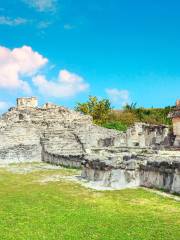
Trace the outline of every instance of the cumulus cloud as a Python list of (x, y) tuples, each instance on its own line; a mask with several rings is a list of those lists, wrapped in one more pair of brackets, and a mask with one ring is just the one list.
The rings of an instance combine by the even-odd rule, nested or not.
[(56, 9), (57, 0), (21, 0), (25, 3), (30, 7), (34, 8), (35, 9), (40, 12), (55, 11)]
[(7, 48), (0, 46), (0, 88), (9, 89), (20, 89), (26, 93), (30, 93), (31, 89), (28, 83), (22, 79), (23, 77), (32, 76), (42, 67), (49, 61), (37, 52), (33, 51), (31, 47), (25, 46), (11, 50)]
[(121, 90), (114, 88), (112, 89), (106, 89), (106, 92), (112, 103), (117, 105), (122, 106), (126, 105), (129, 101), (129, 92), (126, 90)]
[(83, 78), (80, 76), (74, 73), (72, 73), (66, 70), (61, 70), (56, 81), (48, 81), (45, 76), (41, 75), (39, 75), (33, 78), (33, 82), (36, 87), (38, 87), (39, 90), (41, 94), (51, 97), (64, 98), (72, 97), (77, 94), (81, 92), (83, 92), (87, 90), (89, 86), (89, 84), (85, 82)]
[(29, 21), (27, 19), (21, 18), (20, 17), (16, 18), (10, 18), (6, 16), (0, 16), (0, 25), (1, 25), (16, 26), (25, 24)]

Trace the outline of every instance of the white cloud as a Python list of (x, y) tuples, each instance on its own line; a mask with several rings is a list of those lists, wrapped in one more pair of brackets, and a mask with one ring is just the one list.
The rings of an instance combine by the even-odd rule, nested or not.
[(10, 18), (6, 16), (0, 16), (0, 25), (1, 25), (16, 26), (25, 24), (29, 21), (27, 19), (21, 18), (20, 17), (16, 18), (12, 19), (14, 18)]
[(30, 93), (31, 89), (29, 85), (26, 81), (23, 80), (23, 77), (32, 76), (42, 67), (49, 61), (37, 52), (33, 51), (31, 47), (25, 46), (11, 50), (7, 48), (0, 46), (0, 88), (9, 89), (21, 89), (23, 92)]
[(58, 81), (48, 81), (45, 76), (41, 75), (39, 75), (33, 78), (33, 82), (36, 87), (38, 87), (39, 90), (41, 94), (51, 97), (64, 98), (72, 97), (77, 94), (85, 91), (89, 88), (89, 84), (85, 82), (83, 78), (80, 76), (76, 74), (70, 72), (66, 70), (61, 70), (59, 73), (57, 80)]
[(117, 105), (122, 106), (126, 105), (129, 101), (129, 92), (126, 90), (121, 90), (114, 88), (112, 89), (106, 89), (106, 92), (112, 103)]
[(25, 3), (30, 7), (31, 7), (35, 9), (40, 12), (53, 11), (57, 10), (56, 9), (57, 0), (21, 0)]

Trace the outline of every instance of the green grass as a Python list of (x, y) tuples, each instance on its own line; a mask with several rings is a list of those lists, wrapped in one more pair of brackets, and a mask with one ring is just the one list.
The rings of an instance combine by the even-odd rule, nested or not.
[(127, 125), (124, 124), (120, 122), (116, 121), (112, 122), (109, 122), (102, 124), (102, 128), (103, 127), (110, 129), (114, 129), (120, 131), (126, 131), (127, 129)]
[(76, 170), (48, 170), (24, 174), (13, 174), (0, 168), (0, 240), (97, 240), (180, 240), (180, 203), (172, 200), (141, 189), (132, 189), (117, 191), (107, 191), (103, 192), (87, 189), (75, 183), (62, 180), (58, 182), (51, 182), (44, 184), (37, 182), (41, 179), (54, 174), (69, 175), (75, 174)]

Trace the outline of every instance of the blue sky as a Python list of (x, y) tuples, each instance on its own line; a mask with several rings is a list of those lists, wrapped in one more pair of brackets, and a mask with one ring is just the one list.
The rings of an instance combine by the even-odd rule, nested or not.
[(15, 104), (16, 96), (23, 96), (38, 95), (41, 104), (48, 101), (71, 107), (78, 101), (85, 101), (89, 95), (108, 98), (112, 101), (112, 105), (116, 108), (120, 108), (127, 102), (137, 102), (138, 106), (151, 107), (160, 107), (174, 104), (175, 100), (180, 97), (180, 2), (176, 0), (135, 0), (40, 0), (7, 0), (0, 3), (0, 111), (4, 110), (10, 105)]

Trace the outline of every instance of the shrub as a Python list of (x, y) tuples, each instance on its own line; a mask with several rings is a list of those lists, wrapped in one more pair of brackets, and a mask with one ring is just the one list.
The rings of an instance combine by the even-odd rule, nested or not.
[(94, 123), (98, 124), (102, 125), (101, 124), (105, 123), (109, 120), (109, 116), (112, 108), (111, 109), (111, 104), (109, 100), (107, 99), (105, 99), (99, 100), (97, 97), (89, 96), (89, 100), (87, 102), (83, 103), (77, 103), (75, 110), (81, 112), (81, 113), (90, 115), (93, 117)]

